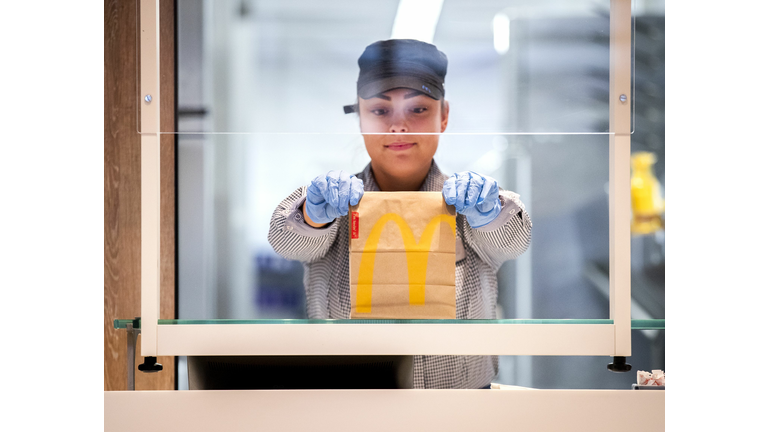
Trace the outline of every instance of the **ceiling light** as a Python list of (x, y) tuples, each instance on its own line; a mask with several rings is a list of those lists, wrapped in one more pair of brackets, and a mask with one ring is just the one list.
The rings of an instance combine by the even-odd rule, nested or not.
[(493, 17), (493, 41), (495, 50), (502, 56), (508, 52), (510, 44), (510, 20), (507, 14), (500, 12)]
[(433, 42), (435, 30), (442, 8), (443, 0), (400, 0), (392, 30), (391, 39), (414, 39), (429, 43)]

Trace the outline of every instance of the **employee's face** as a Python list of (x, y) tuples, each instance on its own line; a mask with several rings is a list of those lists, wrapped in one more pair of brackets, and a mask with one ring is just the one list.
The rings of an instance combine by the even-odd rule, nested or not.
[(374, 169), (384, 170), (391, 176), (406, 178), (423, 171), (425, 166), (429, 166), (438, 146), (439, 135), (410, 135), (406, 133), (442, 133), (446, 129), (448, 120), (448, 107), (446, 101), (445, 114), (441, 114), (441, 102), (411, 89), (400, 88), (391, 90), (369, 99), (358, 98), (361, 130), (368, 153), (371, 158)]

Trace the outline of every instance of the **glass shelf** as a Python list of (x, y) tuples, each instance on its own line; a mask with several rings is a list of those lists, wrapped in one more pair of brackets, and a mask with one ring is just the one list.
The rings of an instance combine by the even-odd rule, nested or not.
[[(262, 324), (498, 324), (502, 325), (549, 324), (554, 325), (571, 324), (588, 324), (611, 325), (615, 322), (610, 319), (520, 319), (480, 320), (397, 320), (393, 319), (367, 320), (350, 320), (292, 319), (260, 319), (250, 320), (228, 319), (191, 320), (160, 319), (158, 325), (216, 325), (239, 324), (257, 325)], [(665, 330), (665, 319), (651, 319), (649, 320), (631, 320), (631, 329), (636, 330)], [(140, 319), (115, 319), (114, 324), (114, 329), (125, 329), (128, 323), (133, 323), (134, 329), (140, 329)]]

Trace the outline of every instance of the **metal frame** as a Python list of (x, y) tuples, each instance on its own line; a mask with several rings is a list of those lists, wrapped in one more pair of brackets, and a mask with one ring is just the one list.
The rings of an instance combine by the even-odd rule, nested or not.
[[(158, 325), (160, 289), (160, 104), (162, 100), (159, 91), (159, 0), (141, 0), (141, 77), (142, 243), (141, 278), (142, 356), (173, 355), (398, 354), (488, 355), (586, 355), (631, 356), (630, 237), (630, 142), (631, 88), (631, 0), (610, 0), (610, 174), (609, 178), (610, 236), (610, 317), (615, 324), (594, 325), (480, 324), (369, 324), (327, 325), (305, 324), (275, 325)], [(144, 102), (145, 95), (151, 95), (151, 102)]]
[(610, 13), (610, 81), (609, 104), (609, 131), (612, 133), (609, 138), (609, 256), (610, 318), (614, 320), (614, 329), (615, 335), (614, 356), (631, 356), (631, 285), (630, 222), (631, 218), (630, 169), (631, 97), (631, 63), (632, 59), (631, 42), (632, 33), (631, 0), (611, 0)]
[(160, 199), (161, 194), (160, 171), (160, 104), (162, 100), (160, 95), (159, 0), (140, 0), (140, 26), (141, 102), (141, 123), (140, 127), (141, 139), (141, 303), (142, 333), (141, 356), (156, 356), (158, 348), (157, 338), (160, 298)]
[(572, 325), (550, 324), (251, 324), (191, 325), (160, 325), (158, 331), (159, 355), (405, 355), (409, 354), (436, 355), (614, 355), (614, 326), (609, 324), (576, 324)]

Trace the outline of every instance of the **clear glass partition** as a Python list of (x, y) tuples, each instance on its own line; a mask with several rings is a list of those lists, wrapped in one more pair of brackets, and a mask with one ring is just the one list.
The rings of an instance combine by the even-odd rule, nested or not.
[(450, 120), (434, 159), (445, 173), (473, 170), (497, 177), (501, 186), (519, 193), (534, 222), (534, 239), (528, 253), (504, 265), (499, 274), (499, 318), (608, 318), (607, 308), (582, 307), (566, 312), (555, 307), (534, 312), (529, 295), (513, 287), (538, 285), (534, 279), (550, 274), (538, 262), (550, 261), (562, 279), (542, 284), (569, 288), (553, 288), (552, 294), (586, 298), (594, 290), (602, 293), (607, 276), (608, 234), (607, 193), (608, 169), (609, 1), (452, 1), (422, 2), (417, 25), (409, 20), (410, 7), (406, 1), (371, 2), (341, 1), (319, 4), (311, 2), (182, 0), (178, 3), (177, 32), (178, 55), (177, 130), (179, 149), (179, 213), (180, 317), (200, 319), (304, 318), (305, 310), (301, 263), (279, 258), (266, 241), (270, 217), (280, 200), (318, 174), (335, 168), (359, 173), (370, 159), (364, 148), (358, 114), (344, 114), (342, 107), (356, 102), (357, 59), (370, 42), (395, 37), (429, 40), (447, 55), (446, 98), (450, 104)]
[[(277, 257), (267, 240), (270, 218), (278, 202), (319, 174), (335, 168), (359, 173), (370, 160), (364, 145), (357, 114), (344, 114), (342, 107), (356, 101), (357, 59), (367, 44), (401, 34), (408, 21), (400, 1), (370, 2), (339, 1), (321, 5), (310, 2), (181, 0), (177, 8), (178, 78), (178, 128), (178, 132), (179, 184), (179, 318), (204, 319), (305, 318), (302, 264)], [(605, 297), (608, 272), (608, 167), (609, 1), (510, 1), (465, 2), (448, 0), (426, 7), (422, 14), (437, 14), (431, 36), (414, 33), (414, 37), (428, 38), (447, 55), (446, 98), (450, 104), (450, 120), (434, 159), (445, 174), (471, 169), (497, 178), (501, 187), (519, 193), (533, 221), (533, 242), (525, 255), (504, 265), (499, 273), (499, 318), (608, 318), (607, 306), (577, 306), (595, 293)], [(633, 150), (652, 151), (657, 157), (656, 172), (663, 186), (663, 7), (643, 4), (636, 10), (640, 56), (633, 66), (642, 79), (639, 87), (642, 130), (633, 137)], [(633, 239), (634, 260), (657, 266), (650, 276), (638, 270), (636, 280), (656, 290), (640, 318), (660, 318), (659, 292), (663, 292), (663, 231)], [(529, 291), (558, 301), (534, 302), (521, 288)]]
[(178, 5), (178, 126), (162, 132), (273, 133), (359, 133), (359, 124), (354, 115), (344, 115), (343, 106), (357, 102), (358, 58), (369, 43), (392, 38), (413, 38), (430, 42), (447, 55), (449, 65), (445, 79), (445, 98), (450, 102), (453, 119), (446, 133), (607, 133), (609, 124), (609, 0), (489, 0), (468, 2), (456, 0), (420, 1), (372, 1), (338, 0), (328, 2), (259, 0), (179, 0)]
[[(306, 319), (303, 264), (280, 257), (268, 241), (270, 222), (277, 205), (297, 189), (308, 184), (314, 177), (334, 169), (360, 173), (370, 161), (361, 135), (329, 134), (279, 134), (217, 135), (179, 134), (178, 173), (179, 319)], [(592, 304), (600, 283), (607, 284), (608, 246), (608, 135), (552, 135), (522, 136), (471, 134), (441, 136), (434, 162), (446, 174), (470, 170), (496, 179), (501, 188), (518, 193), (533, 224), (531, 245), (522, 256), (503, 265), (499, 273), (497, 318), (543, 319), (609, 319), (607, 301)], [(552, 298), (535, 312), (529, 299), (534, 293)]]
[[(304, 265), (278, 256), (267, 240), (271, 218), (276, 206), (296, 189), (329, 170), (362, 171), (370, 161), (357, 113), (345, 114), (342, 107), (356, 103), (357, 59), (369, 43), (393, 37), (428, 39), (449, 57), (444, 96), (450, 105), (449, 125), (440, 138), (434, 160), (444, 174), (471, 170), (497, 179), (501, 188), (518, 193), (533, 223), (531, 246), (523, 255), (504, 264), (498, 272), (498, 295), (493, 314), (482, 320), (440, 320), (433, 323), (564, 324), (611, 324), (608, 302), (609, 250), (608, 178), (609, 174), (609, 1), (438, 1), (422, 10), (421, 24), (409, 29), (406, 1), (335, 1), (331, 2), (243, 0), (232, 1), (180, 0), (177, 4), (177, 127), (161, 132), (177, 134), (177, 174), (178, 320), (161, 320), (164, 325), (207, 324), (332, 324), (397, 322), (405, 324), (417, 321), (308, 320)], [(664, 3), (645, 2), (635, 12), (633, 72), (633, 152), (646, 151), (656, 155), (655, 173), (664, 192)], [(664, 297), (664, 233), (663, 228), (632, 235), (633, 345), (651, 348), (654, 366), (663, 361), (663, 339)], [(531, 357), (501, 357), (500, 379), (523, 386), (531, 376)]]

